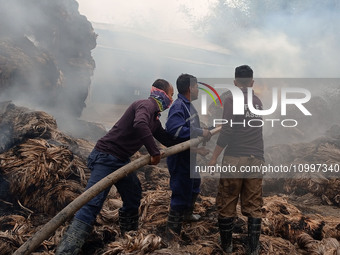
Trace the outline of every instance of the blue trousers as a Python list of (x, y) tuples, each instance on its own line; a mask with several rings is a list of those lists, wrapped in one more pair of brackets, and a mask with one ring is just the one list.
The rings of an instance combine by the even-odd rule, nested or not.
[(167, 162), (170, 175), (170, 187), (172, 191), (171, 199), (170, 204), (171, 209), (178, 212), (184, 212), (191, 207), (192, 203), (193, 195), (200, 193), (200, 186), (201, 180), (198, 175), (194, 176), (197, 178), (191, 178), (190, 173), (190, 161), (187, 157), (183, 158), (181, 154), (176, 154), (178, 155), (171, 156), (167, 158)]
[[(131, 160), (123, 161), (110, 154), (100, 152), (94, 149), (90, 154), (88, 158), (88, 167), (91, 171), (91, 175), (86, 187), (88, 189), (106, 176), (130, 162)], [(140, 182), (135, 173), (132, 173), (116, 182), (115, 185), (123, 201), (123, 206), (121, 210), (126, 212), (137, 211), (140, 205), (141, 195), (142, 191)], [(94, 198), (85, 205), (76, 213), (75, 218), (92, 225), (100, 211), (107, 196), (111, 188), (109, 187)]]

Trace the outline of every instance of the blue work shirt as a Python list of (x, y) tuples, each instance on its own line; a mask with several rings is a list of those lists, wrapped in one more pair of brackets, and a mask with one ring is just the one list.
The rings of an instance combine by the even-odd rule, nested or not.
[(198, 136), (202, 136), (203, 131), (200, 126), (199, 116), (196, 109), (186, 97), (181, 94), (178, 94), (178, 97), (173, 103), (169, 110), (168, 117), (166, 124), (166, 131), (176, 138), (183, 138), (189, 140), (191, 134), (191, 138), (194, 138)]
[[(181, 94), (178, 94), (178, 97), (173, 103), (169, 110), (168, 117), (166, 124), (166, 131), (170, 134), (176, 138), (180, 138), (186, 140), (199, 136), (203, 136), (203, 131), (200, 126), (200, 122), (198, 113), (196, 109), (186, 97)], [(170, 174), (179, 171), (186, 174), (190, 179), (190, 167), (193, 168), (196, 163), (196, 153), (190, 153), (190, 150), (187, 150), (171, 156), (167, 157), (167, 162)]]

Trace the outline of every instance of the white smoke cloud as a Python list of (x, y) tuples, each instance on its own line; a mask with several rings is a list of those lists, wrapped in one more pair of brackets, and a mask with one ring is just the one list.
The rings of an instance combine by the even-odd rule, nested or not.
[[(339, 59), (339, 37), (336, 32), (340, 24), (340, 19), (338, 15), (340, 7), (338, 2), (330, 0), (321, 2), (317, 0), (308, 1), (250, 1), (238, 0), (160, 1), (154, 0), (140, 1), (136, 0), (124, 1), (101, 0), (97, 1), (85, 0), (78, 0), (80, 11), (93, 21), (113, 24), (117, 27), (124, 27), (141, 34), (155, 39), (223, 53), (231, 55), (225, 59), (225, 65), (230, 66), (245, 63), (251, 64), (259, 76), (274, 77), (338, 77), (337, 59)], [(215, 73), (215, 75), (224, 77), (232, 75), (232, 71), (226, 70), (222, 73)], [(203, 73), (201, 76), (211, 75)]]
[[(104, 90), (109, 102), (114, 103), (107, 93), (117, 84), (139, 87), (146, 95), (153, 80), (157, 78), (165, 78), (173, 84), (180, 73), (190, 73), (200, 78), (219, 77), (233, 77), (235, 67), (247, 63), (254, 69), (255, 83), (257, 78), (318, 78), (339, 77), (338, 59), (340, 59), (340, 38), (337, 32), (340, 22), (339, 14), (340, 6), (338, 2), (330, 0), (326, 1), (313, 0), (309, 1), (261, 0), (248, 1), (244, 0), (178, 1), (143, 1), (142, 7), (139, 1), (128, 1), (123, 3), (115, 1), (94, 1), (79, 0), (81, 12), (93, 21), (113, 24), (111, 28), (112, 35), (101, 33), (109, 28), (94, 24), (98, 34), (98, 44), (106, 48), (105, 54), (103, 48), (97, 48), (94, 52), (97, 68), (94, 78), (93, 95)], [(313, 96), (324, 96), (324, 88), (328, 86), (326, 82), (321, 85), (314, 83), (313, 87), (309, 84), (302, 84), (311, 91)], [(332, 117), (330, 112), (326, 127), (339, 120), (336, 116)], [(103, 66), (111, 71), (106, 74), (101, 70)], [(318, 99), (327, 105), (329, 93), (324, 100)], [(92, 11), (85, 6), (92, 2)], [(130, 92), (122, 91), (131, 100)], [(103, 86), (105, 78), (110, 87)], [(116, 49), (109, 52), (110, 47)], [(101, 82), (97, 82), (100, 75)], [(100, 12), (101, 16), (95, 16)]]

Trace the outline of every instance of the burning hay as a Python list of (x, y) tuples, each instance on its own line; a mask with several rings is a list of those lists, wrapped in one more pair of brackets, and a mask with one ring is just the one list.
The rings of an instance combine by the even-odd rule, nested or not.
[[(107, 201), (100, 215), (97, 219), (97, 223), (83, 254), (222, 254), (218, 241), (217, 215), (209, 212), (208, 208), (213, 206), (214, 201), (208, 197), (200, 197), (200, 201), (197, 205), (197, 212), (201, 212), (203, 219), (200, 223), (185, 223), (181, 241), (168, 242), (164, 233), (169, 200), (169, 191), (153, 190), (143, 194), (140, 216), (140, 227), (138, 231), (130, 231), (123, 238), (119, 234), (117, 211), (120, 205), (118, 200), (111, 198)], [(261, 238), (262, 254), (300, 254), (294, 245), (295, 241), (299, 242), (301, 235), (315, 232), (319, 230), (323, 232), (318, 238), (322, 240), (323, 237), (332, 238), (336, 237), (334, 233), (325, 233), (327, 225), (329, 230), (336, 228), (334, 218), (333, 226), (329, 226), (328, 219), (320, 217), (308, 219), (295, 207), (289, 204), (282, 197), (267, 197), (264, 208), (266, 213), (263, 224), (263, 230)], [(234, 250), (235, 254), (244, 254), (245, 248), (244, 244), (246, 235), (245, 217), (240, 216), (238, 229), (234, 236), (235, 246)], [(39, 248), (41, 253), (53, 251), (60, 238), (61, 232), (59, 231)], [(12, 243), (12, 253), (22, 242), (18, 235), (12, 235), (5, 240)], [(27, 237), (31, 235), (34, 229), (30, 227), (20, 235)], [(25, 218), (21, 216), (18, 226), (25, 224)], [(103, 215), (112, 215), (111, 219), (102, 220)], [(300, 245), (300, 250), (309, 251), (307, 246)], [(318, 240), (316, 244), (321, 247), (325, 241)], [(91, 253), (88, 249), (88, 245), (92, 247)], [(302, 220), (310, 225), (301, 224)]]
[[(2, 201), (10, 209), (0, 219), (0, 254), (11, 254), (60, 210), (82, 192), (88, 176), (85, 160), (93, 145), (84, 140), (72, 138), (59, 131), (49, 115), (45, 122), (43, 113), (32, 113), (30, 125), (18, 125), (7, 121), (7, 125), (14, 127), (23, 127), (15, 134), (21, 134), (9, 149), (0, 154), (0, 173), (8, 182), (14, 200)], [(143, 196), (140, 207), (139, 230), (127, 232), (125, 236), (121, 236), (118, 224), (118, 211), (122, 204), (119, 195), (113, 186), (101, 212), (98, 216), (91, 236), (83, 248), (82, 254), (207, 254), (222, 254), (219, 242), (219, 234), (215, 204), (216, 185), (218, 178), (202, 179), (202, 192), (197, 201), (195, 211), (202, 216), (202, 221), (194, 223), (184, 223), (181, 238), (170, 242), (165, 233), (171, 193), (169, 186), (169, 173), (163, 160), (159, 166), (144, 166), (137, 173), (143, 188)], [(339, 251), (340, 229), (340, 219), (336, 216), (323, 216), (319, 214), (304, 214), (300, 209), (289, 203), (288, 197), (271, 196), (264, 199), (261, 245), (261, 254), (334, 254)], [(313, 190), (313, 194), (303, 191), (304, 196), (296, 198), (302, 205), (306, 201), (313, 203), (322, 201), (319, 196), (326, 195), (334, 205), (336, 200), (338, 183), (336, 178), (311, 179), (287, 180), (282, 187), (288, 191), (297, 193), (295, 186), (305, 180), (309, 182), (302, 187), (307, 190)], [(244, 254), (247, 232), (247, 218), (242, 215), (238, 206), (238, 217), (233, 235), (234, 243), (234, 254)], [(68, 223), (65, 224), (39, 246), (34, 254), (53, 254)], [(329, 144), (317, 147), (324, 152), (336, 153), (337, 147)], [(10, 213), (12, 201), (19, 201), (21, 205)], [(308, 155), (313, 149), (303, 151)], [(20, 121), (13, 117), (11, 121)], [(32, 125), (45, 128), (33, 128)], [(314, 158), (322, 156), (313, 154)], [(27, 132), (34, 129), (37, 132)], [(135, 157), (141, 156), (138, 152)]]
[(128, 253), (132, 254), (138, 252), (138, 254), (149, 254), (149, 253), (159, 249), (162, 247), (162, 239), (158, 236), (154, 234), (149, 234), (145, 235), (139, 231), (138, 235), (137, 233), (126, 234), (125, 239), (121, 242), (114, 242), (109, 244), (108, 247), (108, 251), (107, 251), (101, 254), (106, 255), (112, 255), (124, 253)]
[(29, 221), (25, 217), (17, 215), (13, 215), (9, 216), (6, 216), (0, 217), (0, 248), (1, 254), (11, 254), (14, 249), (23, 243), (22, 238), (20, 238), (30, 230), (32, 229), (32, 227)]
[[(0, 22), (2, 26), (0, 33), (0, 95), (4, 98), (13, 98), (27, 104), (41, 107), (52, 110), (57, 114), (74, 116), (79, 117), (84, 107), (95, 64), (90, 51), (96, 47), (96, 35), (90, 22), (78, 10), (78, 3), (74, 0), (67, 0), (51, 2), (12, 0), (9, 4), (1, 0), (1, 9)], [(39, 17), (39, 21), (33, 17)]]
[(291, 243), (295, 243), (298, 237), (302, 233), (308, 233), (316, 239), (322, 239), (323, 235), (322, 231), (325, 224), (325, 221), (312, 219), (303, 215), (298, 209), (287, 202), (287, 200), (281, 197), (274, 196), (265, 198), (265, 205), (263, 208), (266, 216), (263, 223), (263, 232), (268, 235), (273, 236), (278, 236), (290, 241)]
[[(3, 174), (10, 183), (10, 190), (12, 194), (15, 194), (25, 207), (28, 207), (38, 212), (42, 212), (51, 215), (55, 214), (78, 196), (82, 191), (86, 181), (85, 174), (85, 165), (77, 156), (63, 146), (56, 146), (42, 139), (30, 139), (25, 142), (0, 155), (0, 164)], [(48, 199), (41, 199), (43, 196)]]
[(310, 193), (317, 197), (320, 197), (324, 204), (340, 206), (340, 182), (339, 178), (340, 170), (340, 144), (339, 133), (336, 135), (334, 134), (335, 130), (340, 131), (340, 127), (334, 125), (331, 130), (327, 132), (328, 136), (317, 139), (309, 143), (305, 143), (289, 145), (278, 145), (268, 148), (266, 154), (266, 163), (273, 165), (293, 165), (298, 167), (294, 172), (281, 174), (276, 173), (268, 174), (265, 183), (264, 189), (268, 191), (283, 192), (290, 194), (295, 194), (301, 196)]
[(320, 241), (313, 239), (310, 235), (306, 234), (301, 234), (298, 238), (298, 243), (299, 247), (306, 251), (309, 254), (323, 254), (328, 255), (339, 254), (340, 252), (340, 245), (337, 239), (333, 238), (327, 238)]
[[(185, 223), (182, 235), (182, 239), (174, 242), (168, 242), (164, 232), (166, 223), (166, 217), (170, 200), (168, 191), (155, 190), (144, 192), (141, 209), (141, 218), (140, 229), (136, 232), (130, 232), (128, 237), (118, 237), (115, 242), (109, 243), (103, 252), (98, 254), (143, 254), (140, 246), (142, 243), (151, 245), (149, 239), (153, 240), (155, 246), (157, 242), (159, 249), (152, 251), (148, 249), (148, 254), (222, 254), (218, 241), (217, 214), (208, 211), (215, 204), (210, 197), (200, 197), (200, 201), (197, 205), (196, 212), (200, 212), (203, 217), (203, 221), (195, 223)], [(317, 240), (317, 247), (321, 248), (325, 240), (332, 238), (336, 240), (339, 236), (333, 229), (340, 228), (335, 225), (340, 223), (339, 219), (332, 218), (333, 222), (328, 218), (308, 216), (304, 215), (294, 206), (290, 204), (282, 197), (275, 196), (265, 198), (263, 229), (261, 238), (262, 250), (261, 254), (302, 254), (309, 251), (306, 246), (301, 246), (299, 251), (294, 244), (298, 243), (302, 234), (315, 237), (312, 240)], [(234, 250), (235, 254), (244, 254), (245, 250), (244, 245), (247, 231), (246, 224), (246, 217), (240, 215), (240, 207), (238, 207), (238, 213), (240, 217), (235, 228), (234, 241)], [(111, 224), (117, 224), (117, 219)]]
[(20, 143), (29, 138), (33, 138), (40, 137), (44, 139), (50, 139), (52, 136), (52, 131), (57, 129), (57, 124), (54, 118), (44, 112), (33, 112), (26, 108), (22, 107), (18, 107), (10, 102), (2, 102), (0, 105), (0, 153), (4, 152), (15, 145)]

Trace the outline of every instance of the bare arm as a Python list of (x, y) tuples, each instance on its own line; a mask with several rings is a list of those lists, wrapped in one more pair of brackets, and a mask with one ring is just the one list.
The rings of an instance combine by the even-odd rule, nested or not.
[(220, 145), (216, 145), (216, 146), (213, 153), (211, 158), (209, 162), (209, 165), (216, 165), (217, 161), (217, 159), (223, 150), (225, 148), (218, 146)]

